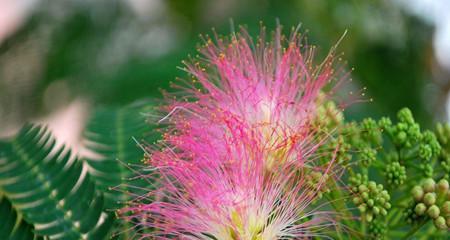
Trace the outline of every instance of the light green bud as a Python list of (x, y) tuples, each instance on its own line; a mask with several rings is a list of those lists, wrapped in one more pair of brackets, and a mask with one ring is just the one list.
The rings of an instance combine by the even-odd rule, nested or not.
[(440, 192), (446, 192), (449, 188), (449, 182), (447, 180), (443, 179), (442, 179), (437, 183), (437, 187)]
[(417, 215), (422, 216), (425, 212), (427, 208), (425, 205), (426, 204), (420, 203), (418, 204), (417, 204), (414, 210)]
[(450, 215), (450, 201), (445, 201), (447, 202), (444, 202), (441, 208), (444, 214), (449, 215)]
[(437, 217), (434, 221), (434, 225), (439, 229), (443, 230), (447, 229), (446, 221), (444, 217), (441, 216)]
[(436, 196), (435, 193), (430, 193), (430, 192), (425, 194), (423, 202), (428, 206), (430, 206), (434, 204), (435, 204), (436, 200)]
[(423, 187), (424, 191), (428, 193), (430, 192), (434, 192), (435, 190), (435, 185), (436, 185), (434, 180), (430, 178), (429, 178), (425, 180), (422, 185), (423, 185)]
[(439, 208), (435, 205), (432, 205), (427, 211), (428, 216), (429, 216), (434, 219), (438, 218), (440, 213), (440, 212)]
[(416, 202), (420, 202), (422, 200), (424, 193), (423, 188), (420, 186), (416, 186), (412, 189), (411, 193), (413, 196), (413, 197)]

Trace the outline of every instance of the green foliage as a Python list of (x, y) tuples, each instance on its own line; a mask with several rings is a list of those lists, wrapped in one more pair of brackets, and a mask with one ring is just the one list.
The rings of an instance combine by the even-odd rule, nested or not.
[(360, 125), (361, 131), (361, 138), (365, 141), (371, 144), (376, 146), (381, 144), (382, 142), (382, 137), (380, 129), (375, 120), (374, 120), (370, 118), (367, 118), (362, 121)]
[[(330, 189), (326, 183), (321, 183), (322, 181), (325, 182), (329, 181), (330, 179), (327, 174), (323, 174), (319, 171), (311, 171), (305, 176), (306, 180), (306, 186), (309, 188), (313, 189), (317, 189), (317, 193), (318, 199), (322, 199), (323, 194), (331, 192), (330, 191)], [(319, 184), (323, 185), (319, 188), (317, 188), (317, 187)]]
[[(358, 208), (363, 221), (348, 224), (354, 228), (361, 227), (363, 233), (372, 239), (395, 238), (402, 236), (406, 238), (416, 234), (431, 237), (439, 237), (446, 234), (439, 230), (430, 235), (430, 228), (447, 230), (447, 215), (448, 202), (448, 165), (450, 130), (450, 126), (438, 125), (436, 134), (428, 130), (422, 131), (419, 123), (416, 122), (410, 110), (405, 108), (399, 111), (397, 115), (398, 121), (394, 123), (390, 118), (384, 117), (377, 121), (369, 118), (359, 122), (342, 123), (337, 132), (341, 146), (345, 146), (354, 164), (347, 164), (348, 175), (349, 195), (352, 203)], [(440, 179), (439, 185), (432, 179)], [(330, 141), (330, 146), (335, 146), (334, 142)], [(405, 221), (409, 224), (401, 224)]]
[(378, 219), (376, 219), (369, 224), (369, 228), (368, 230), (370, 239), (378, 240), (385, 239), (385, 237), (387, 230), (386, 222)]
[(71, 152), (64, 148), (56, 148), (54, 139), (47, 129), (38, 126), (26, 125), (13, 140), (2, 145), (3, 156), (0, 167), (0, 184), (1, 190), (11, 201), (14, 206), (23, 216), (26, 221), (35, 224), (35, 234), (40, 236), (59, 237), (67, 239), (94, 239), (95, 235), (105, 236), (109, 230), (107, 221), (103, 221), (107, 214), (103, 210), (103, 197), (102, 193), (95, 191), (95, 184), (83, 168), (82, 162), (72, 156)]
[[(102, 107), (95, 111), (88, 124), (84, 136), (87, 148), (96, 154), (97, 156), (86, 158), (90, 173), (96, 181), (98, 190), (104, 193), (106, 202), (105, 207), (110, 210), (117, 210), (124, 206), (132, 197), (144, 195), (149, 189), (149, 183), (143, 178), (135, 177), (140, 175), (139, 171), (132, 170), (141, 164), (144, 156), (144, 149), (142, 149), (144, 143), (152, 143), (158, 138), (151, 124), (147, 123), (147, 119), (152, 107), (146, 100), (120, 108), (108, 107)], [(123, 221), (117, 221), (114, 230), (115, 234), (122, 232), (119, 236), (125, 239), (129, 238), (128, 234), (132, 226)]]
[(16, 239), (32, 239), (38, 237), (44, 237), (70, 239), (106, 239), (110, 234), (112, 226), (119, 232), (130, 230), (131, 226), (127, 226), (117, 219), (114, 210), (118, 209), (135, 194), (141, 194), (150, 183), (142, 181), (131, 181), (136, 174), (131, 168), (140, 163), (144, 152), (135, 142), (155, 141), (156, 136), (151, 125), (145, 122), (152, 106), (145, 101), (139, 103), (119, 108), (99, 108), (90, 119), (84, 134), (86, 146), (91, 152), (86, 159), (78, 157), (66, 147), (55, 147), (55, 140), (47, 129), (39, 126), (27, 125), (12, 139), (0, 143), (0, 194), (3, 195), (0, 205), (2, 210), (0, 223), (2, 236), (19, 237)]
[(384, 174), (385, 174), (386, 180), (389, 185), (394, 186), (402, 185), (406, 179), (407, 178), (406, 173), (406, 168), (399, 163), (398, 161), (393, 161), (395, 162), (388, 163), (386, 166)]
[(359, 159), (361, 160), (361, 164), (366, 167), (371, 165), (376, 159), (376, 154), (377, 154), (376, 150), (370, 147), (364, 147), (358, 154)]
[[(156, 136), (151, 125), (146, 122), (147, 115), (151, 110), (151, 106), (146, 102), (141, 102), (121, 108), (104, 107), (99, 109), (95, 112), (90, 120), (84, 135), (86, 140), (86, 145), (90, 150), (99, 156), (87, 158), (87, 163), (89, 166), (89, 171), (96, 181), (99, 190), (105, 193), (106, 205), (109, 208), (115, 209), (119, 208), (131, 197), (131, 193), (127, 193), (129, 190), (129, 183), (136, 174), (132, 169), (134, 165), (140, 164), (143, 157), (143, 150), (137, 145), (144, 142), (151, 143), (156, 140)], [(139, 183), (133, 182), (133, 186), (137, 187), (147, 183)], [(137, 194), (135, 191), (135, 187), (132, 193)]]
[(34, 235), (32, 226), (21, 219), (21, 218), (18, 214), (13, 208), (10, 202), (4, 197), (0, 196), (0, 239), (20, 240), (21, 239), (39, 239)]
[(358, 174), (349, 179), (349, 184), (352, 192), (355, 196), (353, 199), (353, 203), (358, 206), (358, 208), (363, 215), (364, 219), (369, 222), (372, 222), (374, 218), (376, 218), (379, 216), (386, 216), (391, 206), (389, 193), (383, 189), (383, 184), (377, 184), (373, 181), (368, 181), (367, 176), (363, 176)]
[(414, 199), (414, 201), (407, 210), (405, 214), (409, 223), (415, 223), (415, 224), (429, 220), (433, 220), (434, 226), (438, 229), (447, 230), (450, 226), (446, 223), (450, 223), (450, 195), (448, 180), (442, 179), (436, 184), (432, 178), (423, 180), (422, 184), (414, 186), (411, 192)]

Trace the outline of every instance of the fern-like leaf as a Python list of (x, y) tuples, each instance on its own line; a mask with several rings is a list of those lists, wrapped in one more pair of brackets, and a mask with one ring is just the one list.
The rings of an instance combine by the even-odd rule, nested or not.
[(0, 195), (0, 239), (18, 240), (41, 239), (34, 235), (33, 230), (33, 226), (24, 221), (12, 206), (8, 199)]
[(95, 185), (82, 162), (73, 157), (65, 148), (56, 148), (54, 139), (47, 129), (38, 126), (26, 125), (11, 142), (2, 143), (0, 147), (0, 189), (11, 201), (15, 209), (21, 213), (26, 221), (34, 225), (35, 235), (58, 239), (101, 239), (106, 237), (112, 222), (108, 220), (108, 215), (103, 211), (104, 207), (103, 195), (96, 190)]
[[(152, 106), (146, 102), (142, 102), (121, 108), (115, 108), (111, 107), (98, 109), (89, 122), (85, 134), (86, 144), (89, 149), (100, 156), (98, 159), (91, 158), (87, 160), (90, 173), (95, 177), (98, 186), (100, 190), (105, 192), (106, 206), (113, 209), (117, 209), (133, 195), (129, 193), (130, 178), (136, 175), (127, 165), (141, 164), (143, 156), (143, 152), (134, 140), (150, 142), (155, 140), (158, 136), (151, 125), (146, 122), (146, 114), (152, 111)], [(135, 187), (139, 183), (132, 183)]]

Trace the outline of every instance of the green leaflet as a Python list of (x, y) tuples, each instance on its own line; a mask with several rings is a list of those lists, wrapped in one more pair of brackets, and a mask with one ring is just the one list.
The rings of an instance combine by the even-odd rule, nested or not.
[(20, 240), (21, 239), (42, 239), (35, 236), (33, 232), (33, 227), (22, 219), (15, 210), (12, 206), (8, 199), (0, 195), (0, 239)]
[[(16, 137), (8, 141), (0, 142), (0, 192), (8, 198), (1, 201), (2, 216), (0, 239), (8, 239), (9, 234), (21, 232), (18, 239), (31, 239), (41, 236), (68, 239), (103, 239), (109, 236), (111, 227), (127, 232), (131, 227), (118, 220), (112, 211), (120, 208), (134, 194), (143, 194), (144, 190), (136, 190), (149, 187), (149, 183), (142, 179), (130, 180), (137, 174), (132, 170), (133, 164), (140, 164), (143, 156), (143, 150), (137, 146), (135, 140), (142, 142), (151, 142), (157, 139), (153, 127), (146, 122), (147, 115), (151, 109), (151, 105), (147, 102), (141, 102), (120, 108), (99, 108), (88, 122), (84, 135), (87, 148), (93, 152), (96, 157), (81, 160), (74, 156), (68, 148), (55, 148), (55, 140), (47, 129), (30, 124), (23, 127)], [(16, 222), (17, 214), (23, 216), (24, 221), (19, 225), (10, 225)], [(12, 213), (2, 209), (11, 209)], [(123, 238), (129, 235), (118, 235)], [(18, 214), (12, 209), (17, 209)]]
[(157, 139), (154, 129), (146, 120), (148, 114), (152, 109), (148, 102), (141, 102), (121, 108), (101, 108), (96, 111), (90, 120), (84, 134), (87, 147), (93, 152), (99, 155), (99, 158), (88, 158), (89, 171), (96, 181), (99, 190), (103, 191), (105, 195), (105, 207), (113, 209), (120, 208), (124, 203), (132, 197), (132, 194), (139, 194), (138, 187), (148, 188), (150, 184), (141, 179), (131, 180), (136, 174), (132, 169), (134, 165), (142, 164), (144, 152), (135, 141), (151, 143)]
[(111, 223), (108, 219), (108, 215), (103, 209), (104, 202), (102, 193), (95, 190), (95, 185), (87, 171), (83, 169), (83, 163), (72, 156), (70, 150), (63, 148), (55, 148), (55, 141), (47, 129), (32, 125), (25, 125), (11, 142), (2, 143), (0, 149), (2, 153), (0, 159), (0, 189), (27, 222), (33, 223), (36, 236), (48, 236), (53, 238), (76, 239), (98, 239), (98, 235), (104, 238), (108, 234)]
[[(89, 169), (90, 174), (95, 178), (98, 189), (104, 193), (105, 197), (105, 208), (112, 211), (120, 208), (124, 206), (126, 202), (135, 196), (143, 196), (151, 187), (151, 183), (142, 178), (133, 178), (141, 173), (132, 169), (141, 166), (144, 154), (144, 150), (136, 143), (152, 143), (159, 138), (159, 134), (156, 134), (154, 125), (149, 124), (146, 120), (153, 107), (147, 101), (143, 101), (120, 108), (107, 107), (99, 108), (93, 115), (90, 120), (84, 133), (87, 148), (99, 156), (98, 157), (86, 159)], [(128, 239), (138, 231), (146, 231), (146, 229), (141, 229), (130, 231), (133, 227), (130, 223), (116, 219), (114, 227), (114, 231), (119, 239)]]

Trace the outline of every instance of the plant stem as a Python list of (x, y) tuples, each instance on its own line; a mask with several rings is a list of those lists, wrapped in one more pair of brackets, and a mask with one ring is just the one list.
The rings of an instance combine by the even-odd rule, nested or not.
[(426, 221), (424, 221), (422, 222), (418, 225), (411, 229), (402, 239), (402, 240), (406, 240), (410, 238), (413, 235), (423, 226), (428, 222)]
[(366, 221), (365, 216), (361, 216), (362, 220), (361, 218), (362, 222), (361, 220), (361, 233), (364, 235), (362, 236), (366, 236)]

